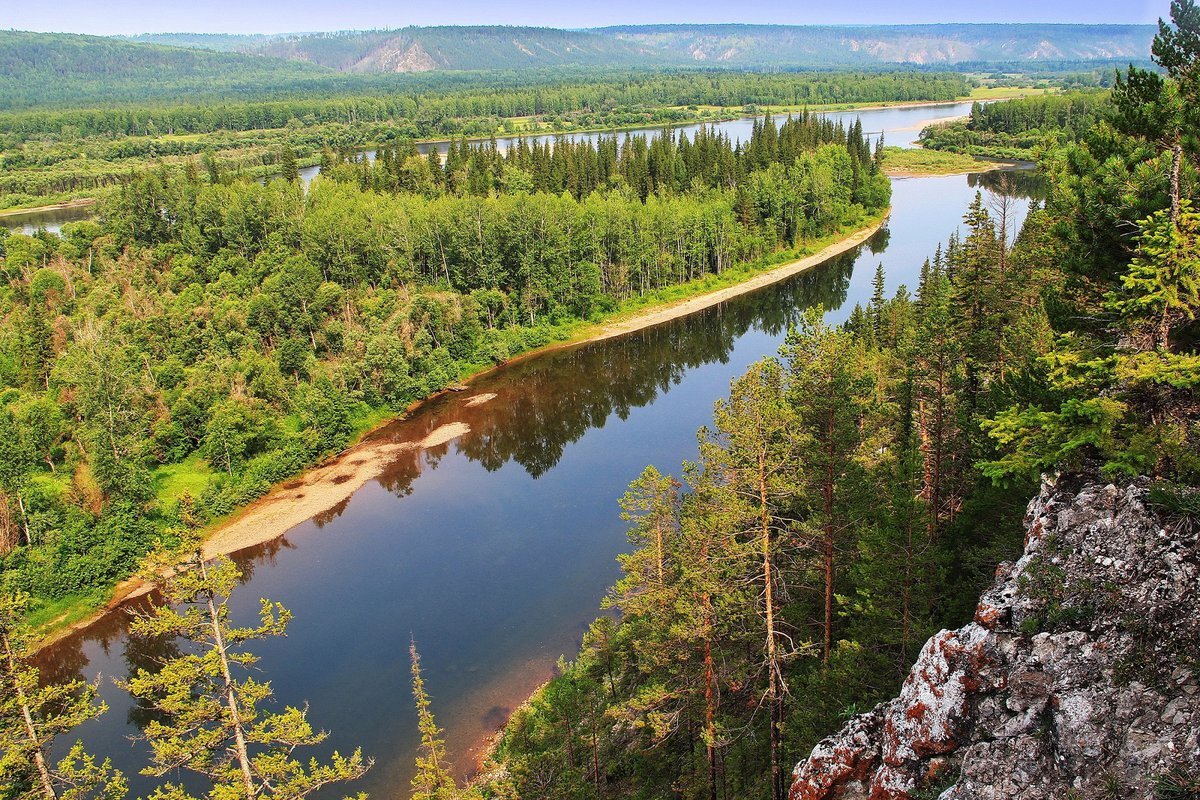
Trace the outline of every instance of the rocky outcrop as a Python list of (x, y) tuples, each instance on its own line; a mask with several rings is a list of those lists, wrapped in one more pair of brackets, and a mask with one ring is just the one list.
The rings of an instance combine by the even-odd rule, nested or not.
[(796, 770), (789, 800), (888, 800), (919, 797), (946, 800), (1197, 797), (1200, 786), (1200, 560), (1195, 528), (1189, 522), (1164, 520), (1148, 506), (1148, 489), (1142, 484), (1120, 487), (1066, 479), (1046, 486), (1028, 507), (1026, 550), (1020, 561), (1000, 565), (994, 586), (982, 596), (973, 623), (935, 635), (925, 645), (897, 697), (850, 721), (840, 732), (822, 741)]

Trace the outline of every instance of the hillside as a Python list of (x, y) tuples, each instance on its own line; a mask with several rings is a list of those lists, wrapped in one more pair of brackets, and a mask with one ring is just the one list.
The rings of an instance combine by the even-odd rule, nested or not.
[(248, 52), (263, 46), (281, 36), (262, 34), (221, 34), (199, 33), (157, 33), (123, 37), (112, 37), (126, 41), (209, 50), (221, 52)]
[(242, 95), (248, 88), (314, 79), (331, 73), (319, 66), (254, 55), (132, 42), (115, 38), (65, 34), (52, 34), (0, 30), (0, 108), (24, 107), (80, 97), (118, 101), (123, 99), (174, 98), (180, 93), (194, 90), (222, 96)]
[(652, 47), (590, 32), (542, 28), (482, 26), (409, 28), (387, 31), (359, 31), (306, 35), (276, 39), (257, 49), (266, 54), (310, 62), (345, 71), (364, 72), (416, 72), (438, 70), (460, 70), (507, 69), (541, 66), (591, 66), (648, 64), (664, 61), (666, 57)]
[(320, 65), (345, 72), (416, 72), (440, 70), (475, 70), (573, 66), (703, 65), (708, 66), (810, 68), (901, 65), (944, 66), (960, 64), (1067, 65), (1144, 59), (1155, 27), (1147, 25), (951, 24), (855, 26), (725, 25), (635, 25), (583, 30), (503, 26), (429, 27), (270, 36), (241, 36), (173, 33), (133, 37), (140, 41), (230, 52), (261, 54)]
[(909, 64), (926, 65), (968, 63), (1042, 63), (1144, 58), (1155, 28), (1145, 25), (943, 24), (925, 25), (835, 26), (695, 25), (624, 26), (599, 29), (596, 33), (652, 49), (677, 61), (725, 65), (798, 66)]

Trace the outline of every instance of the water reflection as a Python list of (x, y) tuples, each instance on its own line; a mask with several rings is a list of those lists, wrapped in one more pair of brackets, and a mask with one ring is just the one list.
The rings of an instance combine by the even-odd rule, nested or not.
[(1025, 200), (1044, 200), (1046, 195), (1046, 179), (1042, 174), (1031, 169), (1019, 169), (1015, 170), (998, 170), (982, 173), (967, 175), (968, 185), (980, 190)]
[[(626, 421), (633, 409), (646, 406), (681, 381), (686, 372), (713, 361), (725, 362), (736, 341), (754, 325), (771, 337), (780, 337), (797, 322), (804, 309), (818, 303), (827, 308), (839, 308), (845, 300), (856, 253), (852, 251), (765, 294), (743, 297), (691, 316), (616, 339), (561, 350), (519, 363), (472, 383), (473, 394), (492, 393), (497, 398), (473, 407), (449, 395), (411, 419), (387, 427), (380, 435), (394, 441), (411, 441), (428, 433), (434, 420), (439, 425), (461, 421), (471, 429), (457, 441), (457, 452), (493, 471), (514, 460), (536, 479), (558, 464), (567, 445), (579, 440), (588, 429), (603, 427), (612, 415)], [(386, 470), (379, 481), (398, 497), (408, 494), (412, 481), (443, 447), (400, 458)], [(874, 237), (886, 242), (886, 232)]]

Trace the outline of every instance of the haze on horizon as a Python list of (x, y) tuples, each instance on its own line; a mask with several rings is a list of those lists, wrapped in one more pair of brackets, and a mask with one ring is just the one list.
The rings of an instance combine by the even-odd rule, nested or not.
[(0, 14), (0, 28), (38, 31), (115, 35), (171, 32), (265, 34), (405, 27), (409, 25), (523, 25), (568, 28), (599, 27), (609, 25), (669, 23), (841, 24), (1001, 23), (1152, 23), (1169, 12), (1167, 0), (1012, 0), (1004, 4), (917, 2), (913, 0), (866, 0), (845, 4), (752, 0), (737, 5), (711, 0), (661, 0), (655, 4), (636, 0), (615, 0), (602, 4), (531, 2), (512, 4), (467, 0), (443, 4), (373, 0), (344, 5), (321, 0), (119, 0), (60, 0), (50, 3), (15, 0)]

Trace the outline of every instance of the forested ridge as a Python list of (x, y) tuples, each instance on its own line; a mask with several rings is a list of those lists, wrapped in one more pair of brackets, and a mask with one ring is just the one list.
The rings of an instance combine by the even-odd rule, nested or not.
[(745, 147), (714, 135), (642, 137), (551, 147), (515, 147), (503, 156), (490, 145), (457, 144), (446, 161), (386, 150), (374, 164), (330, 158), (329, 174), (305, 193), (295, 178), (264, 184), (194, 168), (178, 178), (153, 173), (124, 188), (101, 211), (101, 221), (70, 225), (62, 236), (13, 234), (2, 239), (5, 277), (0, 369), (3, 382), (3, 586), (29, 595), (36, 617), (84, 595), (98, 599), (153, 549), (172, 546), (180, 516), (214, 521), (349, 441), (356, 432), (474, 371), (565, 335), (574, 322), (593, 319), (681, 284), (784, 258), (806, 243), (866, 221), (887, 207), (890, 189), (857, 124), (849, 130), (803, 115), (783, 122), (762, 121)]
[(560, 63), (597, 65), (638, 62), (662, 66), (706, 64), (745, 68), (825, 69), (831, 66), (948, 65), (970, 62), (981, 67), (1041, 67), (1048, 61), (1115, 62), (1143, 57), (1154, 28), (1144, 25), (1028, 24), (938, 24), (916, 25), (830, 25), (676, 24), (617, 26), (578, 30), (513, 26), (439, 26), (279, 35), (270, 37), (199, 36), (184, 34), (152, 35), (138, 38), (159, 43), (269, 54), (318, 63), (339, 70), (367, 71), (508, 68)]

